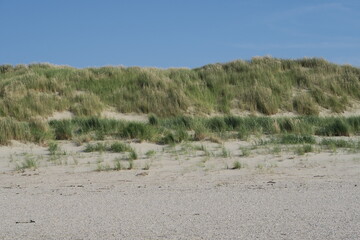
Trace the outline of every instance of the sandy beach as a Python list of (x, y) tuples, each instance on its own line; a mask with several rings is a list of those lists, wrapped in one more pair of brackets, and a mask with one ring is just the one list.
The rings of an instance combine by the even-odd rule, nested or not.
[[(0, 194), (1, 224), (0, 239), (360, 239), (360, 157), (358, 153), (320, 151), (298, 156), (290, 151), (273, 154), (254, 152), (245, 157), (237, 150), (248, 143), (237, 141), (223, 143), (229, 152), (229, 156), (212, 155), (208, 156), (186, 144), (172, 147), (146, 143), (130, 143), (140, 153), (132, 169), (116, 171), (100, 171), (98, 166), (110, 164), (120, 154), (112, 153), (83, 153), (84, 146), (77, 146), (73, 143), (64, 141), (60, 146), (64, 153), (54, 160), (49, 155), (46, 147), (16, 142), (9, 146), (0, 147), (1, 155)], [(40, 161), (37, 169), (13, 170), (16, 163), (35, 156)], [(203, 144), (212, 152), (216, 152), (219, 144), (207, 142), (193, 144)], [(234, 160), (242, 163), (241, 169), (230, 169)], [(155, 154), (149, 157), (144, 154), (152, 150)]]

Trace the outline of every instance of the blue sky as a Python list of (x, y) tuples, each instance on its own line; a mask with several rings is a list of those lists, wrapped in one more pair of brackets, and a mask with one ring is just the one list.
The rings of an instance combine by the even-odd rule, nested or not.
[(49, 62), (55, 64), (81, 67), (111, 65), (169, 67), (198, 67), (209, 63), (226, 62), (237, 59), (250, 59), (254, 56), (270, 55), (279, 58), (322, 57), (332, 62), (360, 66), (360, 0), (304, 0), (300, 1), (288, 0), (116, 0), (0, 0), (0, 64), (25, 64), (37, 62)]

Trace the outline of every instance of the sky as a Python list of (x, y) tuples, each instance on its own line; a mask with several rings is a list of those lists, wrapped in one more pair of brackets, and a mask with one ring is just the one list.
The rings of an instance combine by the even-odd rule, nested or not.
[(294, 59), (306, 57), (320, 57), (335, 63), (360, 66), (360, 0), (354, 0), (182, 0), (0, 0), (0, 64), (26, 64), (44, 62), (60, 65), (68, 65), (79, 68), (112, 65), (156, 67), (162, 68), (177, 67), (196, 68), (210, 63), (227, 62), (238, 59), (248, 60), (253, 57), (267, 55), (278, 58)]

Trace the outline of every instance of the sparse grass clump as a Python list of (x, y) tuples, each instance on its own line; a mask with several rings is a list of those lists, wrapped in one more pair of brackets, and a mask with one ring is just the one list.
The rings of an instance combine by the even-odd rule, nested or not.
[(280, 146), (274, 146), (271, 151), (271, 153), (276, 155), (280, 154), (282, 150)]
[(94, 137), (89, 134), (84, 134), (86, 135), (81, 135), (76, 137), (73, 139), (74, 143), (78, 146), (80, 146), (84, 143), (88, 143), (95, 138), (92, 138)]
[(38, 168), (38, 161), (35, 157), (31, 156), (26, 156), (24, 160), (19, 164), (16, 165), (16, 170), (19, 171), (19, 170), (32, 169), (34, 170)]
[(243, 168), (243, 164), (238, 161), (235, 161), (233, 164), (232, 169), (239, 169)]
[(132, 170), (134, 167), (134, 163), (133, 159), (130, 159), (128, 162), (128, 170)]
[(118, 171), (124, 169), (124, 167), (122, 163), (121, 164), (121, 159), (117, 158), (114, 160), (114, 170)]
[(103, 152), (108, 150), (108, 148), (106, 144), (102, 143), (98, 143), (92, 144), (88, 143), (85, 148), (84, 151), (85, 152)]
[(248, 148), (243, 147), (243, 148), (240, 149), (242, 153), (241, 156), (246, 157), (250, 156), (251, 152), (252, 151)]
[(97, 168), (96, 171), (110, 171), (114, 169), (108, 164), (104, 164), (100, 162), (97, 164)]
[(224, 147), (226, 146), (222, 146), (221, 151), (221, 152), (220, 156), (224, 158), (227, 158), (231, 156), (231, 154), (229, 150)]
[[(98, 161), (96, 171), (113, 171), (130, 170), (134, 168), (135, 167), (134, 164), (133, 159), (128, 159), (130, 160), (126, 161), (123, 159), (118, 157), (114, 159), (113, 164), (113, 165), (108, 164), (110, 163), (105, 163), (102, 161)], [(147, 170), (150, 169), (150, 164), (147, 163), (143, 169), (143, 170)]]
[(159, 142), (159, 143), (164, 144), (173, 144), (180, 143), (189, 139), (189, 135), (188, 134), (184, 129), (180, 128), (181, 129), (178, 129), (174, 132), (170, 131), (163, 137), (162, 138)]
[(133, 152), (134, 150), (130, 145), (120, 142), (115, 142), (110, 145), (107, 143), (103, 143), (99, 142), (94, 144), (88, 143), (86, 146), (84, 150), (86, 152), (103, 152), (107, 151), (116, 153), (129, 152)]
[(316, 142), (315, 138), (313, 136), (307, 135), (301, 135), (287, 134), (282, 136), (281, 137), (279, 143), (284, 144), (304, 144), (306, 143), (311, 144), (315, 144)]
[(134, 160), (138, 159), (138, 155), (134, 149), (132, 149), (129, 154), (129, 158), (131, 161)]
[(156, 155), (156, 151), (152, 150), (147, 151), (145, 154), (147, 157), (152, 157)]
[(127, 144), (125, 144), (120, 142), (116, 142), (112, 144), (111, 144), (109, 148), (108, 149), (112, 152), (128, 152), (132, 151), (132, 148)]
[(149, 170), (150, 168), (150, 163), (148, 162), (147, 161), (142, 169), (143, 170)]
[(50, 142), (48, 148), (50, 155), (55, 155), (56, 153), (59, 149), (59, 147), (57, 143), (55, 142)]
[(313, 146), (309, 144), (308, 145), (304, 145), (296, 148), (296, 153), (299, 155), (304, 155), (306, 153), (313, 152), (314, 150)]
[(199, 146), (195, 146), (194, 149), (199, 151), (203, 151), (205, 156), (208, 157), (209, 157), (213, 154), (208, 150), (208, 148), (202, 144)]
[(352, 148), (356, 147), (356, 144), (352, 141), (341, 139), (323, 139), (320, 144), (320, 145), (329, 147), (330, 148)]

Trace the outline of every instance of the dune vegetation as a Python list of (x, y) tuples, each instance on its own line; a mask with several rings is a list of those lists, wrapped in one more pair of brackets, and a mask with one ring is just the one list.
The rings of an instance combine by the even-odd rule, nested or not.
[[(5, 144), (11, 139), (23, 141), (43, 142), (54, 139), (68, 139), (84, 141), (88, 138), (99, 139), (107, 137), (147, 140), (162, 143), (179, 142), (188, 139), (198, 140), (215, 135), (220, 138), (229, 137), (225, 132), (231, 133), (233, 137), (243, 138), (258, 131), (263, 134), (286, 133), (331, 136), (346, 136), (359, 133), (360, 118), (328, 117), (318, 117), (320, 111), (324, 110), (335, 113), (341, 113), (360, 100), (360, 69), (347, 65), (336, 65), (323, 59), (309, 58), (290, 60), (267, 57), (257, 57), (247, 61), (240, 60), (222, 64), (210, 64), (196, 69), (166, 69), (131, 67), (107, 67), (78, 69), (66, 66), (59, 66), (48, 64), (0, 65), (0, 143)], [(140, 113), (149, 114), (149, 123), (127, 122), (100, 118), (101, 113), (110, 108), (122, 113)], [(54, 120), (47, 123), (46, 118), (59, 111), (70, 111), (75, 117), (71, 120)], [(236, 117), (232, 114), (243, 111), (263, 114), (264, 117)], [(292, 112), (300, 117), (290, 118), (271, 118), (270, 116), (280, 112)], [(219, 114), (224, 117), (205, 118), (210, 114)]]
[(332, 64), (322, 59), (312, 58), (308, 59), (286, 60), (267, 57), (261, 57), (246, 61), (235, 61), (223, 64), (212, 64), (193, 69), (166, 69), (131, 67), (107, 67), (78, 69), (65, 66), (58, 66), (47, 64), (13, 65), (0, 65), (0, 117), (11, 117), (18, 120), (27, 120), (35, 116), (50, 116), (53, 112), (67, 110), (78, 116), (95, 116), (108, 107), (112, 107), (121, 112), (151, 113), (164, 117), (188, 114), (198, 114), (220, 113), (229, 114), (232, 110), (258, 112), (267, 115), (272, 115), (281, 111), (294, 112), (303, 115), (317, 115), (321, 109), (327, 109), (335, 113), (340, 113), (350, 107), (354, 101), (360, 100), (360, 69), (352, 66)]
[(154, 142), (160, 144), (173, 144), (180, 143), (184, 141), (193, 141), (208, 140), (216, 142), (220, 142), (229, 139), (235, 139), (246, 140), (250, 135), (280, 136), (279, 143), (284, 144), (311, 143), (315, 143), (313, 136), (356, 136), (360, 135), (360, 117), (321, 117), (313, 116), (291, 117), (273, 118), (268, 116), (262, 117), (250, 116), (246, 117), (228, 116), (206, 118), (182, 116), (166, 118), (158, 118), (151, 115), (148, 122), (144, 123), (111, 119), (105, 119), (97, 117), (79, 117), (65, 120), (39, 121), (18, 121), (11, 118), (4, 118), (0, 119), (0, 144), (7, 144), (11, 140), (27, 141), (39, 143), (45, 143), (54, 140), (71, 140), (80, 145), (93, 140), (119, 139)]

